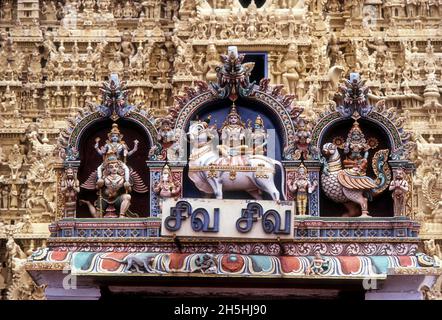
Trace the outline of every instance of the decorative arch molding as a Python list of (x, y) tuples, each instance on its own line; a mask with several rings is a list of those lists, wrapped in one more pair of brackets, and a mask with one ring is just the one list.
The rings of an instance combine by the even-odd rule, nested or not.
[[(380, 113), (373, 111), (368, 116), (363, 118), (363, 119), (373, 123), (383, 129), (387, 136), (390, 144), (392, 148), (391, 152), (392, 158), (399, 152), (403, 149), (403, 140), (400, 131), (391, 120)], [(319, 120), (317, 124), (312, 131), (312, 138), (311, 142), (313, 147), (320, 149), (323, 138), (328, 129), (332, 127), (336, 124), (344, 120), (351, 119), (351, 117), (342, 117), (340, 113), (336, 111), (329, 114)]]
[[(98, 112), (93, 112), (95, 113), (90, 114), (79, 120), (75, 127), (73, 129), (68, 141), (68, 146), (76, 148), (78, 151), (81, 139), (89, 127), (98, 122), (104, 119)], [(150, 122), (151, 121), (139, 112), (131, 112), (131, 113), (124, 118), (124, 119), (138, 124), (144, 131), (148, 139), (150, 146), (156, 145), (157, 141), (157, 131), (154, 125)]]

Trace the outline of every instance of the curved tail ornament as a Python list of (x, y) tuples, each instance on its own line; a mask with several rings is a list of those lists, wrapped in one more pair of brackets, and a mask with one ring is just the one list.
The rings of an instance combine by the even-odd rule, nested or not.
[(280, 168), (281, 174), (281, 189), (282, 197), (284, 201), (288, 198), (286, 198), (285, 187), (285, 179), (284, 166), (283, 168), (282, 163), (276, 160), (274, 160), (274, 163)]
[(389, 167), (387, 162), (389, 153), (389, 149), (383, 149), (376, 152), (373, 157), (372, 162), (372, 167), (374, 172), (376, 176), (376, 180), (377, 188), (372, 189), (373, 195), (377, 195), (381, 193), (388, 187), (391, 180), (391, 170)]

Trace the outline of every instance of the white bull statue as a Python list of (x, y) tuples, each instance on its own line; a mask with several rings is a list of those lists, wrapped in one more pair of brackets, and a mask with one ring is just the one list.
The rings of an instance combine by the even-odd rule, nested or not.
[(282, 179), (281, 186), (283, 200), (285, 200), (284, 187), (284, 170), (280, 162), (271, 158), (261, 155), (242, 155), (231, 157), (220, 157), (219, 151), (211, 140), (213, 136), (210, 132), (212, 129), (207, 127), (207, 124), (203, 122), (197, 122), (190, 125), (188, 133), (192, 149), (189, 159), (189, 177), (200, 191), (209, 194), (215, 194), (216, 199), (223, 199), (223, 191), (246, 191), (255, 199), (262, 199), (262, 191), (267, 193), (276, 201), (280, 200), (280, 193), (276, 187), (274, 182), (275, 170), (275, 165), (280, 167)]

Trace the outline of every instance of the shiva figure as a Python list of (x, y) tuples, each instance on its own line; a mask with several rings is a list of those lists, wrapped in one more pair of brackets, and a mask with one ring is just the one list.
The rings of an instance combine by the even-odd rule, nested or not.
[(289, 191), (296, 194), (296, 203), (298, 215), (305, 215), (307, 211), (308, 194), (312, 193), (316, 188), (318, 184), (317, 181), (311, 182), (308, 177), (308, 172), (306, 167), (302, 163), (298, 169), (294, 178), (293, 181), (288, 181), (288, 187)]
[(350, 170), (354, 174), (364, 176), (366, 173), (369, 152), (368, 151), (371, 147), (367, 142), (361, 129), (358, 122), (355, 121), (352, 128), (348, 134), (347, 139), (344, 145), (344, 152), (347, 156), (347, 158), (343, 160), (344, 167)]
[(248, 148), (245, 142), (247, 134), (247, 130), (245, 125), (241, 118), (236, 109), (235, 104), (233, 104), (231, 110), (223, 124), (221, 128), (221, 142), (223, 144), (219, 148), (223, 156), (228, 157), (240, 156), (245, 154)]
[(125, 142), (122, 139), (123, 136), (118, 129), (118, 125), (114, 123), (111, 130), (108, 134), (108, 139), (103, 147), (99, 147), (100, 138), (96, 138), (95, 148), (98, 153), (103, 157), (103, 163), (98, 167), (97, 172), (97, 186), (101, 187), (104, 185), (103, 174), (103, 165), (107, 158), (112, 155), (116, 157), (120, 162), (122, 159), (122, 164), (124, 171), (124, 176), (125, 182), (129, 182), (129, 169), (126, 163), (126, 158), (136, 152), (138, 148), (138, 140), (134, 140), (134, 148), (129, 151), (129, 149)]
[(259, 114), (255, 121), (254, 128), (254, 130), (251, 136), (251, 139), (253, 143), (253, 154), (264, 155), (266, 154), (266, 148), (268, 135), (264, 126), (264, 124), (263, 120)]

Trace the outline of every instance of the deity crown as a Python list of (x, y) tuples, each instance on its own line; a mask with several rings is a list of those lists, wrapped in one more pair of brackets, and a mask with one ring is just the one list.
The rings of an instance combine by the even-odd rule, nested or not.
[[(356, 142), (360, 142), (365, 143), (365, 137), (357, 121), (355, 121), (351, 129), (348, 134), (347, 138), (347, 142), (349, 143)], [(354, 133), (358, 133), (361, 137), (360, 140), (356, 141), (353, 139), (353, 135)]]
[(258, 125), (262, 127), (264, 126), (264, 124), (263, 120), (260, 115), (258, 115), (255, 121), (255, 125)]
[(112, 123), (112, 128), (110, 132), (108, 134), (109, 139), (113, 134), (117, 134), (120, 138), (120, 140), (123, 136), (120, 131), (118, 127), (118, 124), (114, 123), (113, 125)]

